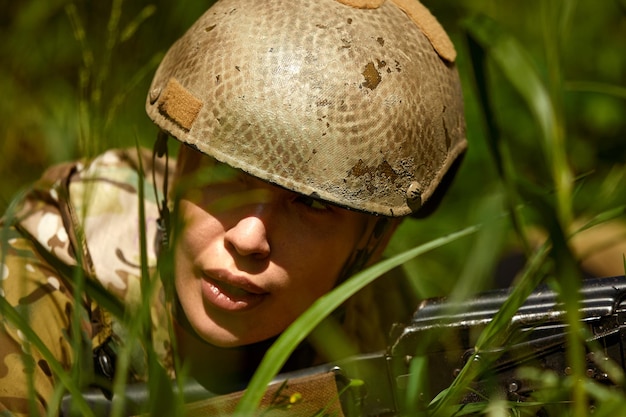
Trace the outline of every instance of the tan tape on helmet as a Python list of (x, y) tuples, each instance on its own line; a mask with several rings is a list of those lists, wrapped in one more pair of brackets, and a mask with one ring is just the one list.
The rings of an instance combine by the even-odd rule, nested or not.
[(438, 21), (423, 4), (416, 0), (390, 0), (411, 17), (411, 18), (414, 21), (429, 40), (439, 55), (445, 60), (449, 62), (454, 62), (456, 58), (456, 51), (453, 44), (444, 30)]
[[(426, 7), (417, 0), (391, 0), (412, 19), (429, 40), (441, 58), (449, 62), (454, 62), (456, 58), (456, 51), (453, 44), (436, 18), (430, 12)], [(374, 9), (379, 7), (387, 0), (336, 0), (341, 3), (353, 7), (363, 9)]]
[(197, 117), (203, 104), (202, 101), (197, 98), (180, 84), (176, 79), (170, 78), (163, 92), (159, 95), (157, 103), (158, 111), (166, 117), (171, 120), (186, 131), (188, 131)]

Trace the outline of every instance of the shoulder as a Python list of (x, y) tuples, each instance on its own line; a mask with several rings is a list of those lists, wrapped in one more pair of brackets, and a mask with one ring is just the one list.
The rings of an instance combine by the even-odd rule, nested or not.
[[(153, 163), (151, 150), (128, 149), (124, 150), (110, 150), (92, 159), (65, 163), (49, 168), (25, 196), (15, 205), (16, 211), (5, 216), (8, 221), (16, 224), (33, 239), (50, 255), (66, 264), (74, 265), (79, 264), (108, 290), (126, 302), (138, 301), (139, 277), (141, 273), (141, 253), (145, 250), (148, 265), (143, 265), (151, 268), (156, 262), (154, 243), (158, 213), (153, 178), (157, 183), (157, 189), (161, 189), (165, 168), (164, 162)], [(140, 208), (145, 215), (140, 222)]]
[(131, 303), (139, 301), (139, 284), (142, 267), (142, 254), (147, 261), (146, 268), (153, 268), (156, 263), (155, 239), (157, 230), (156, 223), (159, 216), (157, 202), (162, 192), (162, 184), (165, 168), (164, 164), (159, 162), (153, 164), (151, 151), (130, 149), (108, 151), (77, 169), (68, 185), (68, 206), (71, 210), (72, 223), (81, 225), (87, 251), (86, 256), (91, 264), (93, 274), (103, 286), (126, 302)]

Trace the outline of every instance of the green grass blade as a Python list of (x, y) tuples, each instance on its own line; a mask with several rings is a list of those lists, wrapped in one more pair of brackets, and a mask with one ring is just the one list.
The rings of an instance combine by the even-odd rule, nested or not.
[(512, 226), (519, 237), (525, 254), (531, 251), (520, 210), (515, 209), (521, 202), (520, 193), (516, 179), (515, 170), (509, 153), (502, 137), (501, 131), (496, 122), (497, 118), (494, 112), (488, 89), (488, 77), (486, 64), (487, 54), (486, 48), (474, 38), (473, 32), (475, 23), (468, 21), (466, 27), (468, 42), (476, 87), (476, 91), (482, 113), (482, 119), (486, 127), (484, 136), (499, 177), (506, 195), (505, 203), (511, 215)]
[(551, 169), (556, 194), (559, 219), (566, 225), (571, 221), (571, 174), (567, 165), (565, 156), (563, 127), (549, 91), (539, 74), (530, 56), (519, 42), (512, 36), (503, 30), (494, 20), (482, 15), (478, 15), (465, 21), (465, 27), (472, 39), (480, 45), (526, 104), (537, 123), (541, 137), (541, 143), (546, 160)]
[(465, 26), (470, 34), (487, 52), (489, 56), (524, 100), (533, 114), (538, 123), (544, 140), (550, 141), (555, 130), (554, 121), (556, 119), (555, 112), (550, 97), (529, 56), (517, 40), (503, 30), (494, 20), (482, 15), (478, 15), (465, 21)]
[(590, 92), (603, 94), (626, 100), (626, 87), (606, 83), (590, 81), (584, 81), (567, 81), (564, 86), (566, 90), (570, 91), (585, 92)]
[(131, 22), (125, 26), (121, 33), (119, 41), (122, 43), (132, 38), (135, 33), (142, 24), (150, 17), (155, 13), (157, 9), (154, 4), (149, 4), (143, 8)]

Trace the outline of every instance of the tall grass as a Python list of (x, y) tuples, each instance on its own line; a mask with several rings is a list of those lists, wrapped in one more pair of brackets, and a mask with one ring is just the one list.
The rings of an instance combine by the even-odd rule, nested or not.
[[(539, 283), (546, 282), (557, 289), (568, 312), (569, 329), (567, 359), (573, 374), (555, 381), (552, 374), (528, 371), (532, 378), (555, 396), (537, 396), (538, 406), (555, 398), (572, 400), (555, 408), (558, 415), (588, 415), (590, 399), (595, 401), (595, 415), (610, 415), (626, 404), (623, 393), (605, 389), (586, 380), (584, 359), (586, 344), (578, 310), (581, 274), (578, 259), (571, 246), (571, 237), (597, 225), (626, 217), (626, 198), (621, 190), (626, 176), (623, 160), (610, 169), (590, 163), (596, 172), (583, 171), (569, 153), (581, 140), (573, 129), (572, 110), (568, 108), (572, 92), (607, 96), (624, 101), (624, 87), (610, 82), (566, 79), (563, 56), (569, 36), (579, 22), (574, 20), (579, 6), (574, 2), (544, 2), (525, 11), (542, 23), (540, 56), (507, 30), (506, 25), (481, 13), (464, 20), (457, 38), (468, 106), (470, 155), (440, 213), (424, 221), (407, 220), (391, 244), (388, 259), (356, 275), (312, 305), (271, 347), (237, 407), (238, 415), (254, 415), (265, 389), (295, 347), (346, 299), (393, 267), (403, 265), (418, 296), (445, 295), (461, 301), (493, 285), (491, 277), (502, 254), (510, 247), (519, 248), (527, 261), (514, 280), (512, 294), (496, 317), (480, 334), (474, 347), (476, 356), (503, 343), (500, 337), (513, 314)], [(148, 4), (123, 25), (124, 1), (113, 0), (99, 47), (95, 49), (78, 7), (70, 2), (65, 9), (80, 50), (78, 142), (82, 154), (90, 156), (105, 148), (125, 102), (132, 99), (130, 92), (144, 84), (158, 62), (160, 53), (138, 67), (112, 95), (109, 90), (119, 49), (147, 24), (158, 9)], [(60, 269), (75, 284), (76, 297), (85, 291), (127, 326), (127, 343), (118, 354), (117, 374), (112, 389), (115, 394), (112, 416), (122, 415), (125, 404), (126, 374), (134, 349), (142, 348), (148, 356), (150, 402), (144, 408), (150, 414), (183, 415), (183, 399), (174, 392), (152, 349), (150, 331), (150, 302), (137, 309), (126, 309), (90, 280), (80, 268)], [(64, 393), (74, 395), (73, 413), (85, 416), (94, 415), (79, 393), (90, 382), (81, 371), (89, 367), (82, 358), (68, 371), (62, 369), (24, 319), (0, 297), (1, 315), (22, 330), (32, 345), (46, 357), (59, 382), (48, 413), (52, 416)], [(468, 365), (449, 388), (430, 397), (425, 415), (448, 415), (466, 412), (519, 415), (527, 412), (525, 405), (503, 403), (496, 398), (459, 412), (457, 402), (476, 376)], [(158, 287), (158, 279), (145, 268), (142, 272), (142, 290), (149, 301)], [(78, 325), (85, 312), (76, 308), (73, 332), (76, 352), (85, 350)], [(414, 400), (425, 383), (417, 371), (408, 384), (407, 398)], [(515, 108), (519, 115), (519, 126), (505, 126), (503, 122), (511, 122), (509, 107)], [(146, 140), (131, 135), (127, 145)], [(545, 239), (540, 245), (534, 237), (537, 229)], [(146, 242), (142, 240), (142, 259), (146, 265)], [(471, 15), (472, 2), (465, 2), (465, 12)], [(142, 193), (145, 187), (140, 175), (137, 188)], [(144, 213), (139, 211), (140, 225), (144, 225)], [(492, 15), (496, 6), (484, 6)], [(3, 246), (1, 264), (7, 250)], [(415, 346), (416, 353), (425, 346)]]

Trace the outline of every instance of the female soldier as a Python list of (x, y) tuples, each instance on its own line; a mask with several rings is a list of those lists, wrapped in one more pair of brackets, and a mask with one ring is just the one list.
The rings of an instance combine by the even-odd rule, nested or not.
[[(452, 44), (433, 16), (415, 0), (363, 0), (269, 1), (223, 0), (216, 3), (171, 47), (156, 73), (146, 101), (147, 113), (160, 129), (155, 156), (165, 155), (167, 135), (183, 142), (171, 185), (168, 162), (127, 151), (110, 151), (91, 162), (66, 164), (49, 170), (6, 220), (8, 238), (0, 276), (5, 299), (22, 316), (64, 368), (69, 369), (81, 353), (72, 351), (72, 339), (82, 335), (92, 347), (96, 373), (111, 379), (115, 370), (115, 354), (127, 341), (121, 319), (88, 294), (78, 301), (73, 294), (76, 267), (130, 308), (150, 300), (153, 348), (161, 364), (174, 378), (179, 358), (193, 377), (214, 390), (228, 391), (246, 382), (273, 339), (318, 298), (350, 275), (377, 260), (402, 216), (430, 211), (466, 148), (462, 100)], [(58, 380), (46, 358), (9, 319), (0, 330), (0, 405), (18, 414), (29, 414), (27, 398), (35, 398), (42, 411)], [(382, 348), (388, 323), (383, 316), (392, 307), (372, 303), (366, 291), (356, 295), (337, 317), (347, 333), (364, 352)], [(173, 286), (173, 298), (159, 297), (160, 290), (141, 283), (142, 268), (155, 266), (157, 252), (172, 254), (174, 267), (160, 271), (165, 287)], [(320, 354), (305, 346), (295, 352), (286, 369), (310, 366)], [(140, 350), (130, 365), (130, 380), (146, 378), (145, 359)], [(80, 303), (87, 313), (79, 335), (71, 329)], [(375, 332), (358, 332), (366, 310), (368, 323), (382, 326)], [(22, 348), (32, 357), (33, 370), (24, 372)], [(147, 234), (147, 259), (142, 260), (140, 230)], [(139, 181), (140, 169), (153, 173), (154, 183)], [(139, 206), (145, 206), (146, 224), (140, 228), (137, 216)], [(170, 221), (170, 205), (156, 195), (169, 196), (174, 215)]]

